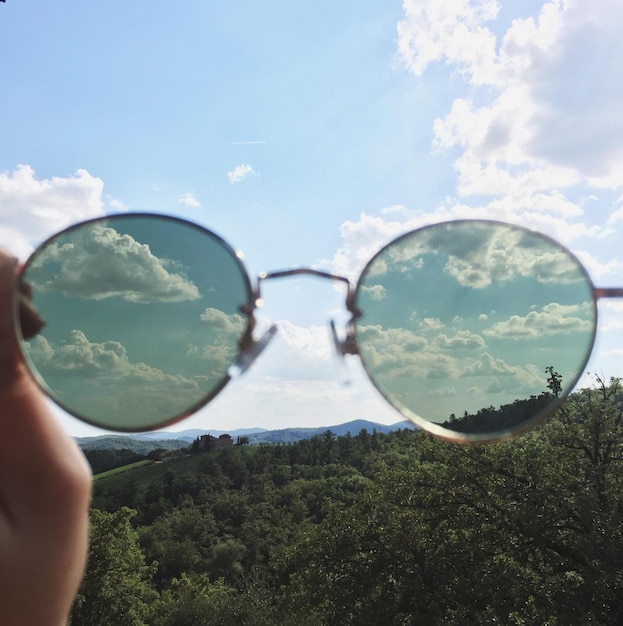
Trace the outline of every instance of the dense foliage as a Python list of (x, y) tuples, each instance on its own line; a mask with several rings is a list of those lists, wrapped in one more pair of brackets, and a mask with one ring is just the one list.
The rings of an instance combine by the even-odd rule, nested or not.
[(574, 393), (561, 411), (540, 428), (519, 438), (495, 445), (462, 447), (410, 430), (337, 437), (330, 433), (289, 445), (236, 447), (174, 459), (100, 480), (95, 485), (90, 566), (72, 617), (74, 626), (114, 624), (166, 626), (198, 625), (481, 624), (600, 625), (623, 623), (623, 397), (620, 380), (596, 381), (595, 387)]
[(91, 468), (93, 474), (96, 475), (115, 468), (130, 464), (145, 458), (144, 455), (139, 454), (128, 448), (120, 449), (96, 449), (83, 451)]

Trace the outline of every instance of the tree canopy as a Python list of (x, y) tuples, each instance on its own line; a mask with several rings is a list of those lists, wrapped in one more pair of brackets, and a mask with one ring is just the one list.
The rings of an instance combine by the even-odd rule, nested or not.
[(468, 447), (447, 443), (411, 429), (382, 434), (363, 430), (359, 435), (337, 437), (331, 432), (289, 445), (237, 446), (145, 467), (97, 481), (94, 492), (91, 555), (88, 572), (75, 608), (72, 624), (276, 624), (502, 624), (602, 625), (623, 623), (623, 393), (620, 379), (596, 380), (592, 387), (574, 392), (557, 414), (540, 427), (516, 439), (493, 445)]

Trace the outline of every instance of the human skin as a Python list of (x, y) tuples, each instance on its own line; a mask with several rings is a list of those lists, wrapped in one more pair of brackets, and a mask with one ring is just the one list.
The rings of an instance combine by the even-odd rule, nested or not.
[(76, 444), (64, 431), (52, 415), (41, 391), (30, 377), (20, 357), (13, 328), (12, 295), (16, 275), (14, 260), (0, 252), (0, 595), (0, 623), (4, 626), (65, 626), (85, 569), (88, 539), (88, 511), (91, 488), (91, 475), (87, 462)]

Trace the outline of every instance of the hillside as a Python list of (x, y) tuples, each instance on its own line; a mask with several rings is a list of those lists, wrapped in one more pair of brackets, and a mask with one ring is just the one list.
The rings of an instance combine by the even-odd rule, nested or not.
[(103, 435), (105, 436), (93, 437), (77, 438), (76, 441), (83, 451), (96, 450), (129, 450), (140, 455), (146, 455), (150, 452), (161, 449), (168, 450), (180, 449), (189, 445), (189, 440), (183, 439), (171, 438), (145, 439), (140, 436), (134, 435), (127, 436), (123, 435)]

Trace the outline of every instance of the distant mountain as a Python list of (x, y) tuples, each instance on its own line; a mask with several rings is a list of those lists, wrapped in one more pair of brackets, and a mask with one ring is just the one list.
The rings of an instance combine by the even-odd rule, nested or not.
[(273, 430), (268, 430), (260, 428), (236, 429), (230, 431), (193, 429), (189, 429), (182, 431), (161, 431), (124, 435), (107, 435), (95, 437), (76, 438), (78, 445), (85, 450), (102, 449), (130, 449), (142, 455), (156, 449), (177, 449), (187, 446), (200, 436), (208, 434), (217, 437), (223, 434), (228, 434), (233, 438), (248, 436), (250, 444), (273, 443), (291, 443), (323, 434), (329, 430), (336, 436), (342, 436), (348, 433), (354, 436), (364, 429), (370, 432), (388, 433), (400, 429), (413, 429), (414, 425), (407, 420), (390, 425), (381, 424), (364, 420), (355, 420), (342, 424), (311, 428), (292, 428)]
[(289, 443), (318, 436), (330, 431), (337, 436), (343, 436), (347, 434), (354, 436), (358, 434), (365, 428), (370, 433), (374, 431), (384, 433), (388, 433), (400, 429), (415, 427), (410, 421), (405, 421), (390, 425), (379, 424), (365, 420), (355, 420), (342, 424), (324, 427), (306, 428), (292, 428), (268, 431), (251, 435), (249, 435), (250, 443), (254, 444), (259, 443)]

